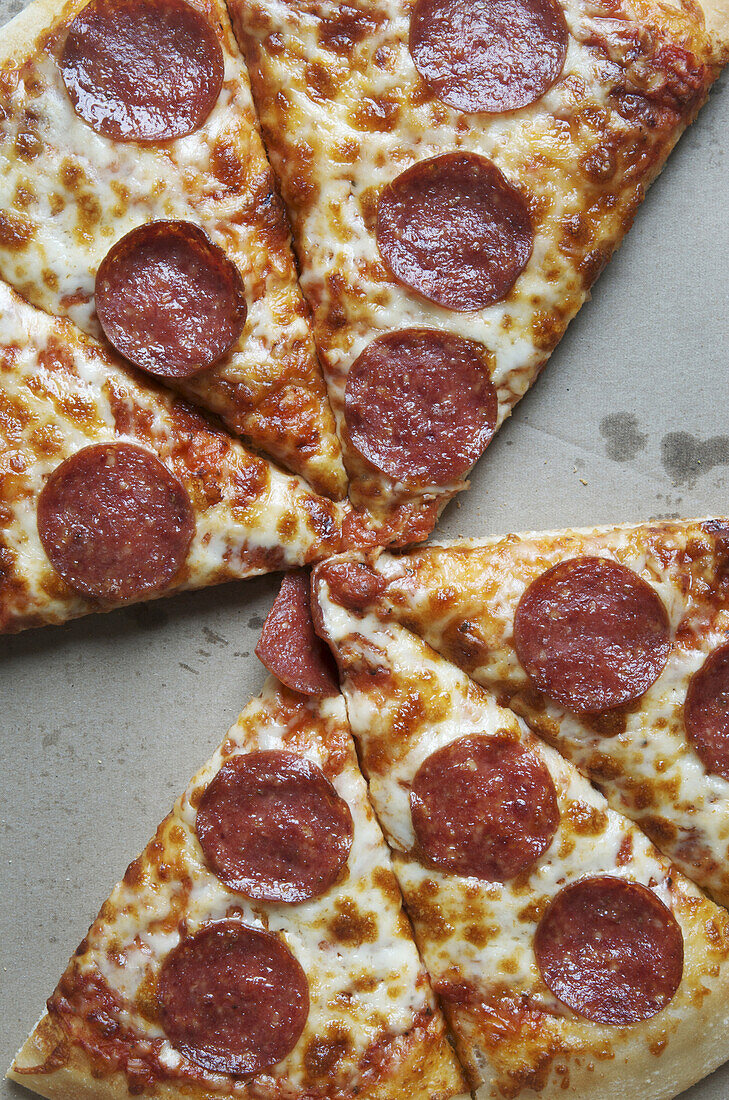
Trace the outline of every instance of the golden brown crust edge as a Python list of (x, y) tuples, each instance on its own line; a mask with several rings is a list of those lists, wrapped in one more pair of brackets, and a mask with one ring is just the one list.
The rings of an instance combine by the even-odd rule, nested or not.
[[(570, 1063), (569, 1086), (566, 1092), (562, 1080), (553, 1080), (538, 1093), (529, 1088), (519, 1092), (517, 1100), (563, 1100), (570, 1096), (582, 1100), (603, 1100), (607, 1097), (634, 1097), (639, 1083), (641, 1100), (672, 1100), (713, 1072), (729, 1058), (729, 978), (725, 972), (717, 982), (712, 992), (678, 1031), (668, 1035), (667, 1047), (659, 1057), (650, 1053), (642, 1042), (632, 1039), (615, 1051), (615, 1058), (605, 1062), (583, 1061)], [(488, 1084), (478, 1088), (474, 1094), (477, 1100), (501, 1100), (503, 1094), (499, 1086), (493, 1088)]]
[(722, 56), (722, 60), (725, 64), (729, 59), (729, 0), (698, 0), (698, 5), (704, 15), (706, 27), (713, 39), (718, 45)]
[(44, 0), (33, 0), (30, 4), (21, 11), (2, 28), (2, 45), (0, 49), (0, 68), (19, 68), (36, 49), (39, 36), (54, 26), (60, 17), (73, 13), (85, 5), (86, 0)]
[[(10, 1079), (50, 1100), (129, 1100), (128, 1082), (124, 1074), (118, 1071), (102, 1078), (93, 1075), (90, 1062), (81, 1048), (68, 1045), (61, 1027), (45, 1012), (29, 1037), (18, 1052), (6, 1076)], [(359, 1100), (468, 1100), (467, 1088), (455, 1055), (442, 1030), (442, 1024), (430, 1027), (421, 1041), (412, 1042), (411, 1048), (392, 1073), (388, 1073), (381, 1083), (376, 1082), (359, 1093)], [(182, 1096), (196, 1100), (220, 1100), (220, 1093), (187, 1084), (161, 1083), (153, 1087), (156, 1100), (179, 1100)], [(62, 1063), (54, 1068), (54, 1060)]]
[[(52, 1021), (48, 1014), (44, 1013), (29, 1037), (18, 1052), (6, 1076), (12, 1080), (51, 1100), (128, 1100), (129, 1094), (126, 1080), (120, 1072), (101, 1079), (93, 1077), (89, 1062), (78, 1048), (66, 1049), (65, 1038), (59, 1026)], [(54, 1069), (42, 1069), (37, 1067), (52, 1066), (54, 1058), (62, 1059), (66, 1063)], [(174, 1092), (164, 1091), (159, 1094), (173, 1100)]]
[(456, 1056), (445, 1035), (441, 1018), (436, 1014), (432, 1019), (422, 1040), (415, 1039), (411, 1042), (406, 1056), (402, 1058), (392, 1072), (387, 1074), (380, 1083), (374, 1082), (358, 1094), (358, 1100), (451, 1100), (461, 1100), (468, 1087)]

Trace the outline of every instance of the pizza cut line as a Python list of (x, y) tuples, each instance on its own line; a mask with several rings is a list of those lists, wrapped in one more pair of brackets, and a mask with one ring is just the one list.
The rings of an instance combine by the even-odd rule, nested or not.
[(282, 472), (205, 419), (180, 398), (141, 377), (66, 320), (56, 319), (33, 307), (0, 282), (0, 320), (6, 339), (0, 351), (0, 504), (3, 533), (0, 549), (0, 628), (4, 633), (62, 621), (136, 601), (300, 565), (325, 557), (340, 547), (344, 506), (312, 492), (301, 479)]
[(449, 498), (467, 486), (466, 475), (503, 420), (530, 387), (635, 215), (638, 205), (682, 131), (695, 116), (727, 54), (727, 16), (680, 3), (527, 0), (473, 5), (469, 0), (310, 0), (229, 0), (234, 26), (245, 51), (266, 146), (291, 219), (304, 292), (312, 308), (315, 335), (343, 448), (360, 539), (408, 542), (426, 536)]
[(230, 0), (245, 67), (222, 0), (37, 0), (6, 32), (0, 76), (1, 629), (14, 630), (258, 572), (315, 564), (313, 600), (306, 572), (287, 576), (256, 651), (274, 674), (101, 908), (10, 1074), (47, 1097), (239, 1097), (252, 1100), (429, 1100), (613, 1096), (640, 1077), (646, 1100), (667, 1100), (726, 1060), (729, 927), (726, 874), (727, 523), (720, 520), (526, 537), (393, 554), (340, 549), (421, 540), (547, 359), (726, 60), (729, 29), (722, 5), (641, 2), (408, 0)]
[(386, 846), (369, 803), (339, 693), (307, 699), (270, 678), (259, 698), (252, 701), (110, 895), (49, 1000), (47, 1011), (14, 1061), (10, 1077), (52, 1100), (73, 1096), (238, 1097), (242, 1100), (286, 1100), (290, 1097), (441, 1100), (465, 1093), (466, 1087), (410, 931)]
[(729, 768), (727, 764), (729, 665), (729, 520), (719, 517), (456, 541), (396, 556), (371, 554), (369, 559), (343, 560), (339, 568), (342, 592), (358, 592), (361, 605), (406, 626), (527, 721), (531, 728), (600, 787), (613, 808), (633, 819), (671, 860), (721, 904), (729, 904)]
[(570, 762), (530, 733), (524, 722), (403, 626), (361, 608), (361, 590), (342, 583), (342, 564), (329, 560), (314, 570), (314, 613), (320, 633), (329, 641), (340, 669), (349, 718), (373, 804), (393, 854), (394, 867), (425, 964), (451, 1026), (459, 1054), (477, 1098), (609, 1097), (639, 1087), (645, 1097), (672, 1097), (725, 1061), (729, 965), (727, 912), (707, 900), (626, 817), (615, 811)]
[[(48, 1097), (226, 1095), (256, 1098), (418, 1097), (442, 1100), (470, 1091), (479, 1100), (612, 1096), (640, 1080), (645, 1100), (669, 1100), (729, 1057), (729, 916), (663, 855), (630, 817), (613, 808), (571, 761), (530, 730), (524, 720), (402, 624), (380, 602), (383, 574), (351, 554), (333, 558), (286, 578), (262, 631), (257, 653), (273, 675), (112, 893), (48, 1002), (48, 1010), (11, 1066), (11, 1076)], [(709, 730), (712, 692), (701, 677), (693, 705)], [(722, 670), (713, 656), (707, 662), (711, 682)], [(339, 668), (341, 692), (322, 639)]]
[(134, 0), (52, 3), (36, 0), (5, 29), (0, 64), (0, 276), (37, 307), (74, 321), (85, 333), (110, 344), (129, 361), (222, 418), (227, 427), (286, 468), (304, 476), (315, 490), (337, 499), (347, 494), (344, 470), (290, 248), (285, 218), (259, 134), (246, 70), (221, 0)]
[[(222, 0), (69, 0), (63, 5), (37, 0), (6, 31), (0, 83), (0, 276), (34, 306), (74, 324), (150, 378), (184, 392), (273, 462), (302, 475), (313, 490), (355, 506), (344, 515), (342, 536), (347, 544), (412, 542), (424, 538), (511, 408), (530, 385), (616, 244), (681, 131), (694, 117), (725, 60), (725, 29), (720, 8), (619, 3), (595, 7), (534, 0), (483, 8), (474, 24), (464, 0), (284, 4), (278, 0), (232, 1), (233, 23), (250, 63), (247, 72)], [(285, 217), (292, 225), (302, 279), (299, 287)], [(271, 171), (258, 130), (259, 120), (276, 175)]]

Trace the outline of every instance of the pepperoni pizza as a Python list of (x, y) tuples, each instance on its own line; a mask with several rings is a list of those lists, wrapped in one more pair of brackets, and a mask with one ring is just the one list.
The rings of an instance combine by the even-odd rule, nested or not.
[(37, 0), (3, 30), (0, 69), (0, 275), (34, 305), (75, 322), (88, 334), (108, 342), (130, 362), (218, 414), (229, 427), (283, 466), (304, 476), (315, 490), (338, 499), (347, 493), (340, 451), (294, 265), (285, 218), (259, 134), (247, 75), (222, 0)]
[(340, 668), (350, 723), (374, 806), (393, 854), (393, 863), (424, 962), (453, 1031), (459, 1055), (478, 1100), (633, 1097), (667, 1100), (729, 1058), (729, 915), (709, 900), (657, 851), (639, 828), (613, 809), (573, 765), (533, 735), (519, 718), (403, 626), (363, 609), (367, 578), (357, 563), (330, 561), (315, 567), (314, 610), (318, 628), (331, 645)]
[(725, 0), (696, 3), (656, 0), (370, 0), (230, 0), (234, 26), (245, 51), (265, 141), (292, 222), (303, 288), (313, 311), (316, 337), (350, 477), (350, 500), (364, 514), (350, 526), (360, 539), (413, 541), (428, 534), (445, 502), (466, 485), (465, 476), (504, 419), (531, 385), (635, 215), (636, 208), (684, 128), (693, 120), (728, 53), (729, 21)]
[(11, 632), (169, 593), (299, 565), (331, 554), (339, 546), (344, 506), (312, 492), (300, 479), (283, 473), (205, 420), (182, 400), (128, 369), (120, 360), (83, 335), (70, 323), (37, 310), (0, 282), (0, 524), (0, 631)]
[[(73, 323), (135, 370), (135, 386), (156, 396), (158, 380), (212, 411), (267, 458), (304, 477), (310, 490), (336, 500), (348, 493), (354, 508), (341, 514), (346, 543), (408, 543), (424, 537), (514, 404), (533, 381), (685, 125), (694, 118), (724, 60), (729, 34), (721, 1), (706, 10), (655, 2), (519, 0), (473, 6), (463, 0), (383, 0), (363, 5), (322, 0), (230, 0), (238, 34), (247, 52), (261, 123), (292, 223), (314, 329), (297, 278), (284, 212), (260, 137), (249, 78), (222, 0), (36, 0), (4, 32), (0, 64), (0, 277), (39, 310)], [(185, 522), (178, 517), (168, 565), (138, 593), (162, 591), (184, 558)], [(39, 595), (27, 622), (62, 619), (50, 595)], [(305, 506), (298, 521), (276, 527), (280, 544), (311, 520)], [(152, 496), (148, 508), (123, 522), (155, 527)], [(327, 373), (328, 394), (320, 373), (314, 335)], [(13, 345), (12, 315), (0, 345)], [(240, 537), (233, 524), (217, 546)], [(270, 523), (260, 540), (271, 549)]]
[(16, 1058), (9, 1076), (52, 1100), (144, 1094), (174, 1100), (181, 1098), (237, 1097), (241, 1100), (359, 1097), (366, 1100), (445, 1100), (467, 1090), (405, 917), (386, 846), (371, 809), (339, 693), (308, 700), (270, 679), (260, 697), (249, 705), (108, 898), (48, 1002), (47, 1011)]
[(354, 565), (361, 603), (406, 625), (519, 714), (542, 737), (600, 786), (612, 807), (632, 818), (681, 870), (725, 906), (729, 898), (729, 519), (708, 519), (522, 535), (437, 545), (397, 557), (384, 554), (370, 566)]

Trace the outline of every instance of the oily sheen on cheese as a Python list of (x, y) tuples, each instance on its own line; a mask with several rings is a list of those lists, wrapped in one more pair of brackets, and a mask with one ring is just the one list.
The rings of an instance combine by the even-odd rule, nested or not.
[[(415, 1050), (440, 1056), (443, 1072), (426, 1084), (441, 1097), (452, 1096), (461, 1082), (443, 1035), (443, 1024), (401, 908), (400, 896), (356, 760), (342, 697), (306, 701), (269, 678), (261, 696), (246, 708), (210, 761), (199, 771), (147, 847), (109, 897), (51, 999), (50, 1016), (60, 1012), (72, 1034), (79, 1034), (93, 1056), (104, 1050), (104, 1034), (81, 1024), (84, 1002), (98, 984), (111, 999), (114, 1025), (129, 1032), (120, 1049), (108, 1053), (101, 1084), (120, 1071), (129, 1089), (171, 1086), (258, 1100), (304, 1095), (332, 1095), (335, 1082), (340, 1094), (379, 1097), (399, 1093), (399, 1075)], [(296, 754), (322, 769), (351, 812), (354, 830), (344, 876), (321, 896), (292, 906), (252, 901), (225, 886), (206, 863), (194, 828), (202, 794), (222, 766), (244, 753), (273, 750)], [(251, 1078), (214, 1074), (178, 1052), (167, 1038), (159, 1018), (155, 992), (163, 962), (184, 936), (192, 937), (210, 923), (227, 919), (273, 934), (290, 950), (307, 976), (310, 1006), (303, 1033), (292, 1051), (277, 1064)]]
[[(219, 414), (233, 431), (244, 435), (276, 460), (306, 477), (316, 489), (340, 498), (346, 488), (338, 445), (295, 271), (286, 224), (259, 135), (247, 74), (222, 6), (212, 1), (197, 5), (216, 29), (224, 54), (224, 85), (204, 126), (173, 141), (145, 143), (115, 141), (93, 130), (73, 109), (57, 60), (66, 27), (83, 3), (66, 3), (49, 30), (28, 41), (26, 58), (19, 49), (0, 75), (0, 275), (37, 307), (72, 320), (95, 338), (102, 334), (94, 308), (94, 281), (99, 265), (113, 244), (134, 228), (151, 220), (178, 219), (198, 225), (235, 263), (242, 278), (248, 310), (247, 325), (231, 352), (212, 368), (178, 385), (190, 398)], [(33, 7), (19, 18), (30, 21)]]
[[(727, 520), (710, 519), (531, 534), (436, 545), (397, 559), (383, 554), (373, 567), (385, 583), (380, 606), (419, 635), (525, 718), (532, 728), (601, 786), (612, 806), (638, 822), (663, 852), (722, 904), (729, 898), (726, 864), (729, 838), (729, 783), (720, 775), (710, 773), (687, 739), (682, 710), (690, 678), (710, 654), (726, 641), (729, 630), (726, 599), (727, 557)], [(672, 643), (667, 662), (656, 682), (636, 701), (601, 714), (581, 716), (561, 707), (533, 687), (514, 650), (513, 626), (515, 612), (528, 585), (560, 561), (594, 555), (621, 563), (646, 581), (660, 598), (668, 613)]]
[(3, 513), (2, 576), (0, 583), (0, 625), (5, 632), (62, 620), (98, 609), (98, 605), (74, 593), (53, 569), (39, 539), (37, 517), (38, 497), (49, 475), (66, 458), (91, 444), (118, 441), (135, 442), (156, 453), (189, 493), (197, 528), (183, 569), (174, 587), (192, 588), (297, 564), (337, 547), (342, 507), (310, 492), (301, 480), (282, 473), (206, 423), (186, 404), (127, 370), (92, 341), (83, 338), (69, 321), (55, 320), (31, 306), (0, 283), (0, 362), (2, 373), (0, 408), (0, 487)]
[[(375, 471), (348, 441), (343, 402), (349, 368), (375, 336), (413, 326), (443, 330), (483, 343), (498, 396), (500, 424), (533, 381), (631, 221), (644, 193), (685, 124), (692, 119), (718, 69), (719, 52), (694, 14), (678, 6), (587, 3), (573, 0), (563, 6), (570, 36), (561, 77), (532, 105), (504, 114), (465, 115), (441, 103), (419, 76), (408, 48), (412, 3), (408, 0), (339, 4), (329, 0), (311, 0), (294, 6), (281, 0), (233, 0), (234, 26), (245, 47), (265, 140), (293, 225), (304, 291), (314, 311), (316, 332), (352, 484), (350, 494), (354, 505), (384, 517), (406, 507), (408, 499), (437, 510), (464, 482), (411, 490)], [(375, 236), (379, 200), (384, 188), (411, 166), (453, 150), (487, 157), (526, 200), (534, 230), (532, 256), (507, 298), (477, 312), (458, 313), (433, 304), (394, 280), (380, 256)], [(691, 76), (683, 84), (666, 60), (672, 55), (681, 72), (684, 59)]]
[[(710, 1028), (721, 1018), (729, 969), (726, 916), (675, 870), (628, 819), (610, 809), (606, 801), (573, 766), (531, 735), (524, 723), (403, 627), (352, 607), (327, 581), (336, 574), (337, 561), (317, 567), (314, 580), (320, 627), (331, 644), (340, 667), (349, 717), (376, 810), (393, 851), (394, 866), (425, 962), (453, 1029), (459, 1053), (479, 1098), (610, 1095), (639, 1070), (645, 1097), (672, 1096), (724, 1057), (715, 1046), (718, 1031), (704, 1047), (694, 1013), (699, 1010)], [(682, 980), (669, 1002), (655, 1017), (618, 1028), (585, 1020), (559, 1000), (545, 983), (535, 953), (535, 931), (554, 899), (571, 885), (605, 877), (646, 885), (680, 923), (684, 951)], [(559, 822), (549, 847), (526, 869), (502, 882), (451, 873), (425, 859), (413, 826), (411, 795), (418, 772), (434, 753), (467, 737), (516, 740), (547, 767), (557, 795)], [(693, 1066), (686, 1066), (688, 1044), (695, 1044)]]

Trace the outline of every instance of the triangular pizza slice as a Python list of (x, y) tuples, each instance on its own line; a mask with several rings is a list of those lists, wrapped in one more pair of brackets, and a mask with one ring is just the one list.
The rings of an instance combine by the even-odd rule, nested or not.
[(709, 900), (658, 852), (636, 825), (614, 810), (575, 767), (533, 735), (517, 716), (404, 627), (362, 610), (355, 578), (341, 563), (325, 562), (314, 570), (314, 618), (338, 661), (350, 723), (374, 807), (392, 850), (394, 866), (422, 956), (455, 1036), (458, 1051), (478, 1100), (549, 1100), (640, 1095), (643, 1100), (668, 1100), (729, 1058), (729, 914)]
[(0, 632), (11, 632), (189, 588), (194, 588), (298, 565), (330, 555), (339, 546), (345, 506), (313, 493), (300, 478), (284, 473), (212, 425), (186, 403), (130, 369), (67, 321), (36, 310), (0, 281)]
[(711, 518), (517, 535), (450, 543), (395, 557), (385, 554), (369, 566), (357, 565), (362, 606), (373, 606), (410, 628), (527, 720), (533, 729), (602, 788), (612, 806), (635, 820), (665, 854), (718, 901), (729, 905), (729, 519)]
[(133, 862), (104, 905), (49, 1000), (46, 1012), (17, 1056), (8, 1075), (51, 1100), (152, 1095), (165, 1099), (235, 1097), (239, 1100), (444, 1100), (467, 1091), (405, 916), (385, 843), (370, 806), (339, 693), (307, 699), (270, 678), (261, 696), (249, 704), (209, 762), (197, 774), (142, 854)]
[(295, 269), (286, 219), (259, 134), (246, 68), (237, 46), (223, 0), (37, 0), (3, 29), (0, 50), (0, 275), (34, 305), (73, 320), (87, 333), (108, 341), (131, 362), (220, 416), (229, 428), (288, 469), (303, 475), (315, 490), (339, 500), (347, 490), (333, 419)]
[(531, 385), (635, 216), (636, 209), (685, 126), (693, 120), (728, 53), (727, 0), (711, 0), (707, 28), (701, 6), (657, 0), (414, 0), (301, 0), (230, 0), (233, 23), (247, 57), (264, 138), (292, 222), (303, 288), (313, 310), (316, 334), (350, 477), (350, 498), (366, 526), (407, 541), (427, 534), (444, 503), (467, 484), (465, 476), (504, 419)]

